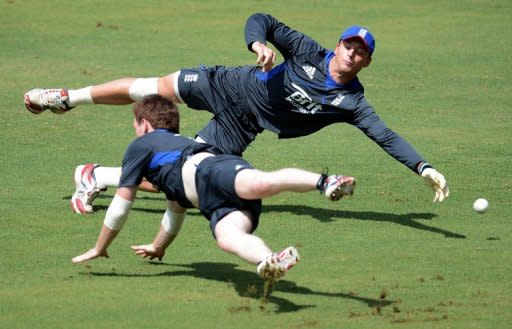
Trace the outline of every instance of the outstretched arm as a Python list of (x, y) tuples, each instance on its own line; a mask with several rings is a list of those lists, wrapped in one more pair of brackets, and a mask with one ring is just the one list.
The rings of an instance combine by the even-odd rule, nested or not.
[(106, 213), (103, 225), (96, 243), (95, 247), (80, 255), (73, 258), (72, 263), (79, 263), (101, 257), (109, 257), (107, 249), (120, 231), (126, 220), (136, 195), (137, 189), (132, 187), (120, 187), (117, 191)]
[(272, 16), (267, 14), (259, 13), (255, 13), (248, 18), (245, 27), (245, 39), (248, 49), (257, 54), (257, 64), (262, 64), (264, 72), (270, 71), (275, 61), (276, 54), (272, 50), (265, 45), (267, 41), (274, 45), (283, 56), (286, 59), (298, 53), (306, 51), (321, 49), (322, 47), (315, 41), (304, 34), (289, 27)]
[(168, 206), (161, 223), (159, 231), (151, 244), (131, 246), (131, 248), (136, 254), (141, 256), (144, 258), (148, 258), (152, 259), (157, 258), (161, 261), (165, 254), (166, 249), (176, 238), (181, 228), (185, 215), (186, 209), (182, 208), (176, 201), (168, 201)]
[(361, 102), (362, 105), (356, 113), (355, 120), (355, 125), (366, 134), (366, 136), (376, 142), (384, 151), (416, 173), (422, 176), (427, 184), (431, 187), (435, 194), (432, 202), (441, 202), (449, 196), (449, 189), (446, 181), (443, 175), (432, 167), (407, 141), (398, 134), (392, 130), (377, 116), (372, 107), (365, 102)]

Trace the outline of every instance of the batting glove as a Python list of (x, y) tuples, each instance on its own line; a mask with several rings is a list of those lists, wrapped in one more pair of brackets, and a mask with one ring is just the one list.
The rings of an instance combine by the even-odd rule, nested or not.
[(422, 170), (421, 175), (423, 177), (426, 184), (431, 187), (435, 194), (432, 202), (443, 202), (443, 200), (449, 196), (449, 189), (446, 181), (444, 176), (433, 168), (429, 167)]

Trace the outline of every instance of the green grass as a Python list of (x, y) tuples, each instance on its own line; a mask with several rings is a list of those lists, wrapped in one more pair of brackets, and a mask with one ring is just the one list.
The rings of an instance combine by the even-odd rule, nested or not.
[[(512, 176), (509, 166), (512, 160), (511, 65), (512, 4), (507, 0), (415, 1), (400, 0), (355, 2), (339, 1), (32, 1), (5, 0), (0, 2), (1, 141), (0, 240), (0, 322), (4, 328), (387, 328), (508, 328), (512, 320)], [(72, 175), (75, 165), (91, 161), (118, 166), (127, 144), (133, 139), (130, 106), (83, 106), (61, 117), (47, 113), (36, 116), (27, 113), (22, 104), (22, 94), (33, 87), (79, 87), (127, 76), (154, 76), (201, 64), (243, 65), (255, 62), (242, 41), (245, 18), (254, 11), (267, 11), (331, 48), (345, 25), (366, 24), (378, 38), (373, 64), (361, 74), (369, 101), (388, 125), (405, 137), (448, 178), (452, 194), (444, 204), (431, 204), (432, 194), (417, 176), (385, 154), (357, 130), (346, 125), (334, 125), (314, 135), (299, 139), (278, 141), (270, 132), (260, 135), (244, 156), (258, 168), (270, 170), (290, 165), (320, 172), (328, 164), (330, 171), (356, 175), (359, 187), (352, 199), (330, 204), (316, 194), (283, 194), (265, 201), (259, 234), (275, 249), (291, 244), (299, 245), (303, 260), (275, 288), (267, 303), (261, 300), (262, 286), (252, 266), (217, 249), (206, 222), (196, 210), (191, 212), (180, 236), (161, 263), (145, 261), (132, 255), (129, 245), (150, 242), (156, 231), (165, 205), (160, 195), (141, 194), (122, 233), (110, 248), (111, 259), (98, 259), (85, 265), (72, 265), (69, 259), (93, 246), (113, 190), (97, 198), (98, 211), (92, 216), (72, 215), (68, 203), (73, 190)], [(192, 136), (209, 119), (209, 114), (182, 107), (182, 133)], [(489, 211), (479, 216), (470, 207), (478, 196), (490, 200)]]

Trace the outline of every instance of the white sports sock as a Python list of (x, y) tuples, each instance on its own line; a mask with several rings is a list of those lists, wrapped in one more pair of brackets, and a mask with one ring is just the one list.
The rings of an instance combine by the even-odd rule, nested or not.
[(80, 104), (92, 104), (94, 103), (91, 95), (91, 90), (92, 86), (89, 86), (84, 88), (73, 90), (68, 90), (68, 100), (67, 102), (70, 107), (73, 107)]
[(121, 167), (106, 167), (100, 166), (94, 169), (94, 173), (96, 181), (98, 186), (114, 187), (118, 187), (120, 182), (121, 173), (122, 173)]

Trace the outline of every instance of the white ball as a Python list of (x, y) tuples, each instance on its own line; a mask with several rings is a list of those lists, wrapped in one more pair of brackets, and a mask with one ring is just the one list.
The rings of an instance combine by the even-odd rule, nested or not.
[(488, 207), (489, 203), (486, 199), (482, 198), (480, 198), (476, 200), (475, 201), (473, 204), (473, 209), (477, 212), (481, 213), (485, 212)]

